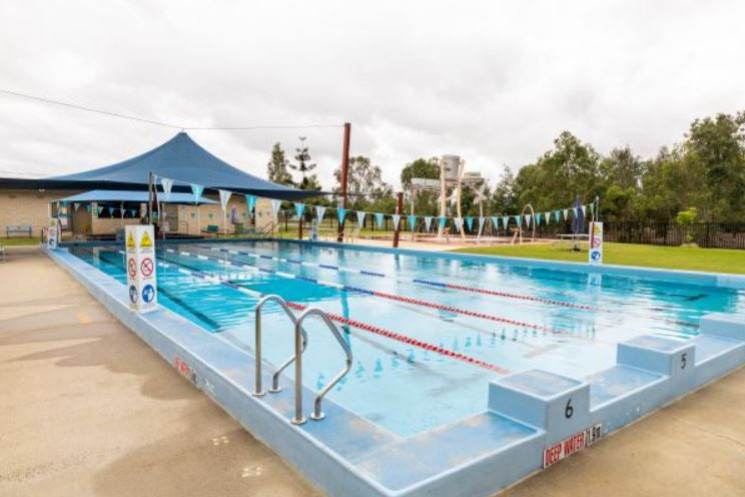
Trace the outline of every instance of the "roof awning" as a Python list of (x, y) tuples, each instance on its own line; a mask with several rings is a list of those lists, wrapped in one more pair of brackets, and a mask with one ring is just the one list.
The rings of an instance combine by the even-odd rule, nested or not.
[(262, 197), (285, 200), (297, 200), (326, 194), (319, 191), (301, 190), (268, 181), (246, 172), (233, 166), (213, 155), (198, 144), (186, 132), (180, 132), (167, 142), (143, 154), (116, 164), (79, 173), (27, 181), (34, 184), (36, 188), (78, 188), (83, 189), (104, 188), (108, 190), (147, 190), (151, 172), (158, 177), (174, 180), (173, 191), (188, 192), (191, 184), (200, 185), (209, 190), (221, 189)]
[[(60, 199), (58, 200), (62, 202), (100, 202), (104, 203), (109, 202), (130, 202), (147, 203), (149, 199), (149, 195), (147, 191), (107, 190), (94, 190)], [(164, 193), (160, 192), (158, 200), (162, 203), (185, 204), (217, 204), (218, 202), (201, 196), (198, 203), (192, 194), (172, 192), (167, 200)]]

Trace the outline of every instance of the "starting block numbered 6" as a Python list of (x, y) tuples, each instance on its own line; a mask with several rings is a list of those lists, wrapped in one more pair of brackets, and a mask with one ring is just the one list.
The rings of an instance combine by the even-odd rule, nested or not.
[(128, 296), (131, 308), (141, 313), (148, 312), (157, 309), (157, 292), (156, 255), (154, 241), (154, 230), (152, 225), (137, 225), (135, 226), (127, 226), (125, 234)]
[(589, 412), (589, 383), (539, 370), (530, 370), (492, 381), (489, 388), (489, 409), (526, 424), (545, 430), (548, 444), (554, 444), (587, 429), (591, 424)]

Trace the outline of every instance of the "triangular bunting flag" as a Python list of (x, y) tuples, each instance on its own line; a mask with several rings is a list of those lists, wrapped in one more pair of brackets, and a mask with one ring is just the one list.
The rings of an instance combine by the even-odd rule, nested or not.
[(587, 207), (586, 205), (582, 205), (581, 207), (583, 215), (584, 217), (586, 214)]
[(554, 210), (554, 214), (555, 222), (558, 224), (560, 221), (561, 211), (559, 210)]
[(374, 215), (376, 222), (378, 228), (381, 229), (383, 228), (384, 218), (384, 214), (382, 213), (374, 213)]
[(513, 217), (518, 227), (522, 225), (521, 219), (521, 217), (522, 216), (518, 215), (513, 216)]
[(392, 217), (393, 222), (394, 230), (397, 230), (398, 228), (401, 216), (402, 215), (397, 214), (393, 214)]
[(503, 225), (503, 229), (507, 230), (509, 223), (509, 216), (503, 216), (502, 219)]
[(115, 207), (109, 206), (108, 207), (107, 211), (108, 209), (109, 216), (112, 216), (113, 218), (113, 214), (115, 211)]
[(461, 232), (463, 228), (463, 218), (461, 217), (455, 217), (453, 219), (456, 230), (456, 231)]
[(316, 216), (319, 223), (322, 221), (325, 213), (326, 207), (324, 206), (317, 206), (319, 205), (315, 206)]
[(231, 192), (226, 190), (218, 189), (219, 196), (222, 209), (224, 212), (226, 209), (226, 207), (231, 196)]
[(530, 227), (532, 216), (533, 215), (526, 214), (524, 217), (526, 224), (527, 227)]
[(171, 193), (173, 184), (173, 180), (168, 178), (162, 178), (161, 176), (161, 184), (163, 188), (164, 192), (164, 197), (166, 201), (170, 201)]
[(466, 225), (468, 229), (469, 232), (473, 231), (473, 226), (474, 218), (471, 216), (469, 216), (465, 218)]
[(281, 206), (282, 201), (277, 199), (271, 199), (272, 217), (275, 219), (279, 218), (278, 217), (278, 213)]
[(356, 211), (357, 216), (358, 226), (360, 230), (363, 229), (366, 215), (367, 214), (363, 211)]
[(417, 217), (416, 215), (408, 215), (407, 218), (410, 231), (414, 231), (416, 227), (416, 223)]
[(204, 186), (192, 183), (190, 186), (191, 186), (192, 193), (193, 195), (195, 205), (196, 204), (200, 203), (202, 199), (202, 194), (204, 190)]
[(568, 220), (568, 209), (563, 209), (563, 216), (565, 221)]
[(305, 204), (301, 203), (294, 203), (295, 211), (298, 218), (298, 219), (302, 218), (305, 208)]
[(257, 197), (253, 195), (245, 195), (245, 199), (247, 207), (249, 214), (253, 216), (257, 200)]
[(540, 214), (536, 214), (534, 219), (535, 221), (536, 227), (540, 226), (541, 222), (541, 218)]
[(341, 208), (337, 208), (337, 216), (339, 224), (343, 224), (347, 214), (347, 209)]
[(478, 231), (480, 235), (482, 233), (486, 218), (482, 216), (478, 218)]
[(76, 202), (74, 203), (73, 204), (74, 211), (77, 211), (79, 208), (80, 207), (80, 203)]
[(424, 217), (425, 227), (426, 231), (429, 232), (431, 227), (432, 219), (433, 221), (433, 216), (426, 216)]
[(442, 217), (438, 217), (439, 225), (440, 229), (444, 229), (446, 225), (447, 219), (447, 217), (441, 216)]
[(545, 212), (544, 215), (545, 224), (547, 225), (550, 224), (550, 212)]

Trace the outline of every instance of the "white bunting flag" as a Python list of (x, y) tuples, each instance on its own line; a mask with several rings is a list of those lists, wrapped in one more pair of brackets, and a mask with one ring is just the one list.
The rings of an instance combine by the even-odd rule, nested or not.
[(273, 199), (271, 201), (272, 214), (274, 219), (276, 220), (278, 216), (278, 212), (281, 206), (281, 200)]
[(172, 188), (173, 184), (173, 180), (168, 178), (159, 178), (161, 179), (161, 183), (164, 191), (164, 197), (166, 201), (170, 201)]
[(429, 232), (431, 227), (431, 225), (433, 218), (432, 216), (425, 216), (424, 218), (426, 231)]
[(218, 189), (219, 196), (222, 209), (224, 212), (226, 209), (226, 207), (231, 196), (231, 192), (226, 190)]
[(326, 210), (326, 207), (322, 206), (315, 206), (316, 213), (317, 219), (319, 223), (323, 220), (324, 214)]
[(356, 211), (358, 226), (360, 230), (363, 229), (366, 215), (367, 214), (363, 211)]
[(392, 218), (393, 222), (394, 230), (397, 230), (398, 228), (401, 216), (402, 215), (396, 214), (392, 214)]

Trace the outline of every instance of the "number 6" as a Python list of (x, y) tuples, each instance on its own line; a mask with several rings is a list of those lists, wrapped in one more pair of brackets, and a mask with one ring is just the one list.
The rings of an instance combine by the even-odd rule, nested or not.
[(565, 417), (566, 419), (570, 419), (573, 415), (574, 410), (572, 405), (571, 404), (571, 397), (567, 402), (565, 409)]

